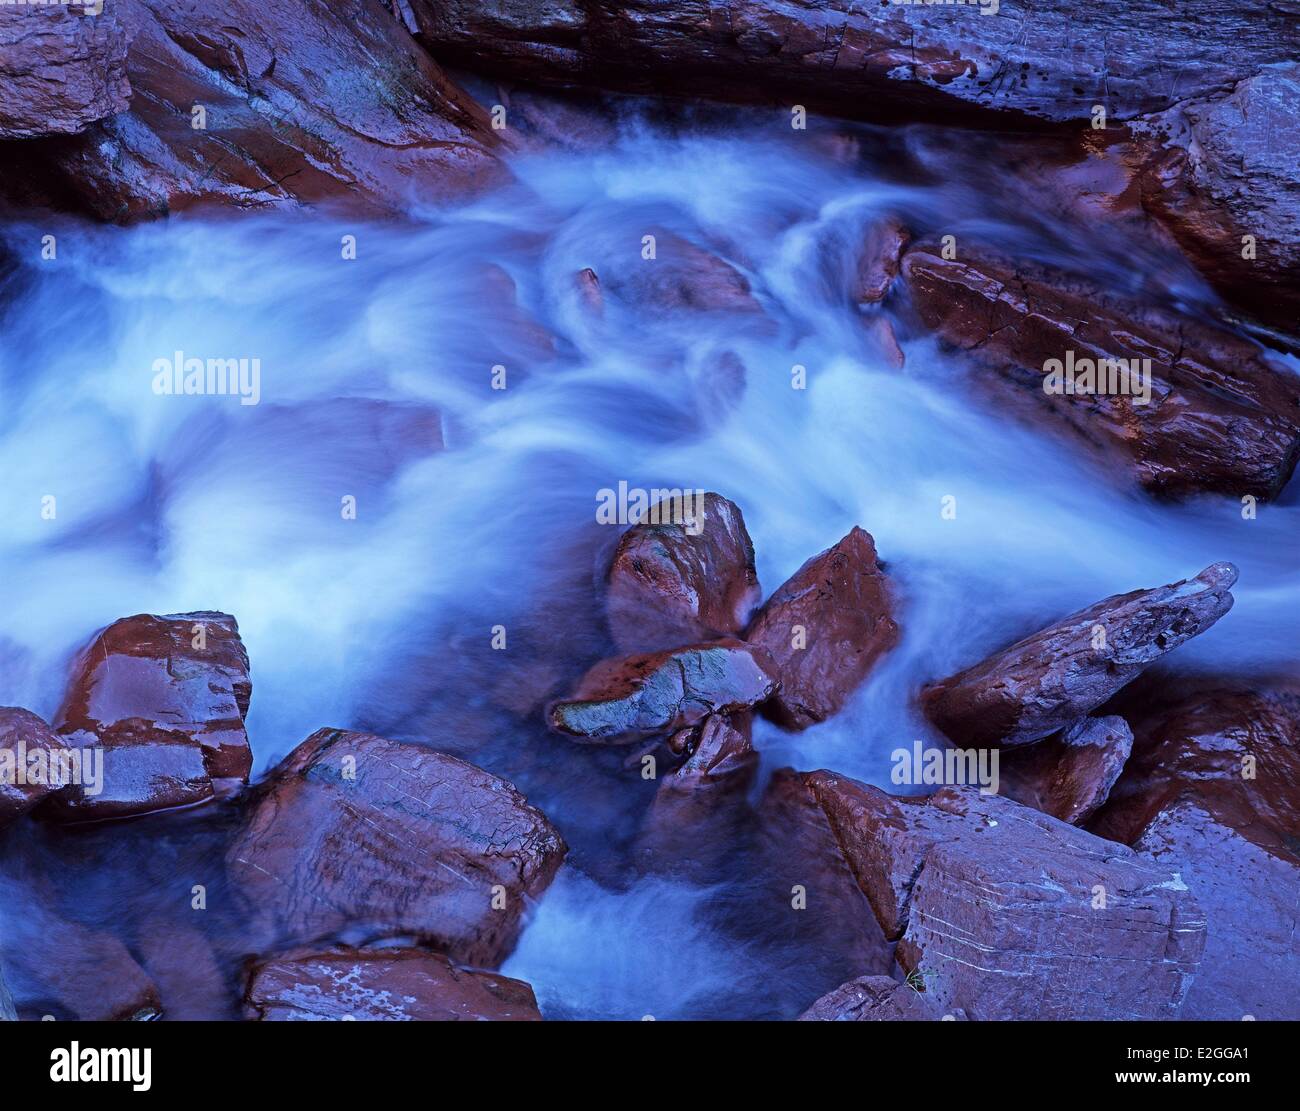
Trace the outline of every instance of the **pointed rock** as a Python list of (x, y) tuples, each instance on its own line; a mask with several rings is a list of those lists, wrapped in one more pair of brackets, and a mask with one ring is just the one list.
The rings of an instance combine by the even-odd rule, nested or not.
[(1024, 805), (1032, 807), (1070, 824), (1083, 825), (1106, 800), (1131, 751), (1133, 734), (1124, 719), (1116, 715), (1098, 718), (1087, 718), (1046, 739), (1027, 746), (1002, 751), (999, 763), (1000, 793)]

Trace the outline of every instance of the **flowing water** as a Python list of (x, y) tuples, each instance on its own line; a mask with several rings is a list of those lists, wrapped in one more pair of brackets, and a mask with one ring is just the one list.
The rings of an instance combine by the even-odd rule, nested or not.
[[(755, 113), (720, 124), (659, 129), (632, 118), (600, 149), (518, 155), (514, 181), (465, 206), (389, 224), (260, 214), (109, 229), (34, 217), (9, 224), (2, 239), (12, 261), (0, 298), (0, 703), (56, 714), (72, 653), (98, 628), (123, 615), (217, 609), (236, 615), (252, 662), (254, 692), (248, 726), (259, 774), (322, 724), (367, 729), (451, 750), (511, 779), (560, 826), (573, 851), (504, 970), (532, 981), (548, 1017), (788, 1016), (856, 970), (851, 959), (776, 923), (755, 859), (742, 849), (702, 881), (668, 865), (640, 877), (623, 866), (654, 788), (617, 752), (581, 747), (544, 732), (539, 699), (608, 651), (595, 583), (619, 531), (595, 523), (598, 491), (618, 485), (715, 489), (742, 507), (767, 592), (857, 523), (872, 533), (899, 593), (903, 638), (841, 715), (800, 735), (757, 726), (763, 769), (827, 767), (887, 786), (891, 750), (933, 737), (911, 703), (919, 684), (1103, 595), (1172, 581), (1226, 558), (1242, 570), (1233, 613), (1173, 657), (1179, 668), (1227, 674), (1296, 671), (1300, 514), (1294, 492), (1248, 521), (1226, 497), (1175, 505), (1153, 502), (1048, 424), (1017, 423), (979, 386), (980, 375), (910, 325), (904, 294), (874, 310), (895, 320), (907, 365), (889, 366), (848, 291), (864, 229), (881, 213), (899, 213), (914, 231), (991, 239), (1009, 251), (1090, 269), (1116, 287), (1214, 314), (1215, 300), (1173, 255), (1119, 227), (1079, 220), (1007, 172), (991, 139), (918, 127), (835, 142)], [(128, 932), (172, 884), (180, 901), (213, 851), (169, 852), (190, 827), (164, 817), (83, 833), (20, 827), (80, 919)], [(586, 308), (573, 275), (590, 266), (607, 286), (642, 266), (642, 236), (672, 232), (723, 256), (748, 277), (762, 312), (701, 314), (607, 296), (603, 316)], [(156, 394), (154, 362), (184, 357), (258, 359), (260, 400)], [(11, 864), (0, 891), (5, 920), (16, 921), (32, 892)], [(57, 259), (39, 257), (46, 234), (57, 237)], [(496, 625), (508, 631), (504, 653), (489, 646)], [(793, 366), (806, 367), (806, 390), (791, 389)], [(743, 388), (719, 366), (744, 364)]]

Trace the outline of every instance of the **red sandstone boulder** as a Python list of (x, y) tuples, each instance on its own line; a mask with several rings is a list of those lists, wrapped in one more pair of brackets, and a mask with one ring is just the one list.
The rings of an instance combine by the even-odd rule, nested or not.
[(885, 976), (861, 976), (844, 984), (818, 999), (799, 1017), (799, 1021), (929, 1021), (941, 1019), (942, 1015), (925, 994), (910, 985)]
[(1205, 947), (1205, 916), (1173, 869), (1014, 802), (965, 788), (945, 788), (926, 799), (898, 798), (824, 770), (804, 777), (827, 816), (839, 844), (888, 937), (898, 937), (897, 959), (907, 974), (923, 982), (927, 996), (946, 1014), (960, 1007), (971, 1019), (1152, 1019), (1176, 1017)]
[(201, 802), (247, 781), (252, 762), (244, 721), (251, 695), (248, 660), (233, 616), (204, 611), (163, 616), (140, 615), (120, 620), (99, 633), (81, 655), (55, 725), (70, 747), (103, 750), (102, 793), (75, 786), (51, 801), (48, 811), (65, 820), (85, 820), (125, 816)]
[(1300, 934), (1300, 870), (1293, 859), (1267, 852), (1191, 801), (1178, 801), (1157, 813), (1133, 846), (1161, 867), (1174, 869), (1205, 912), (1207, 937), (1205, 953), (1179, 1015), (1182, 1019), (1239, 1021), (1248, 1015), (1260, 1020), (1295, 1020), (1300, 1018), (1300, 994), (1296, 989), (1296, 939)]
[(883, 301), (899, 272), (901, 255), (911, 237), (903, 224), (895, 218), (887, 218), (873, 224), (869, 229), (861, 250), (854, 299), (861, 304), (874, 304)]
[(747, 641), (761, 648), (772, 661), (781, 688), (764, 709), (779, 725), (801, 730), (838, 712), (882, 655), (897, 642), (898, 627), (892, 618), (888, 588), (870, 535), (856, 526), (838, 544), (810, 559), (765, 602), (746, 635)]
[(1212, 626), (1234, 604), (1230, 591), (1238, 571), (1229, 563), (1216, 563), (1193, 578), (1165, 586), (1113, 596), (1037, 632), (968, 669), (924, 689), (921, 702), (928, 717), (958, 745), (978, 747), (1024, 745), (1051, 735), (1088, 715), (1160, 657)]
[(274, 771), (226, 856), (229, 874), (258, 928), (277, 941), (304, 943), (331, 938), (357, 943), (400, 937), (426, 942), (466, 965), (493, 965), (511, 950), (530, 902), (542, 894), (559, 868), (567, 847), (551, 824), (506, 781), (450, 756), (413, 744), (343, 730), (321, 729), (297, 747)]
[(95, 122), (125, 110), (131, 91), (126, 74), (127, 37), (110, 11), (94, 17), (68, 6), (0, 5), (0, 140), (81, 132)]
[(999, 765), (1000, 794), (1074, 825), (1083, 825), (1106, 800), (1131, 751), (1133, 734), (1124, 719), (1117, 716), (1086, 718), (1048, 738), (1029, 745), (1001, 751)]
[(67, 774), (71, 769), (71, 760), (64, 742), (42, 719), (24, 709), (0, 706), (0, 828), (26, 813), (48, 796), (64, 787), (70, 781)]
[(541, 1016), (530, 984), (493, 973), (461, 969), (441, 954), (422, 949), (393, 949), (363, 950), (343, 948), (319, 953), (286, 956), (255, 964), (250, 974), (245, 1000), (245, 1017), (262, 1021), (540, 1021)]
[(556, 702), (547, 715), (552, 729), (595, 743), (629, 743), (647, 735), (671, 733), (700, 724), (708, 715), (743, 710), (770, 697), (778, 687), (759, 651), (731, 638), (662, 652), (636, 655), (601, 661), (586, 674), (571, 698)]
[(1160, 814), (1186, 801), (1270, 853), (1300, 866), (1300, 690), (1285, 688), (1256, 691), (1211, 688), (1134, 719), (1133, 755), (1110, 793), (1110, 801), (1088, 827), (1099, 835), (1132, 845)]
[(606, 305), (610, 299), (642, 312), (757, 313), (760, 309), (746, 277), (734, 266), (710, 250), (662, 227), (648, 227), (643, 234), (654, 236), (654, 256), (647, 258), (642, 238), (630, 238), (623, 246), (619, 265), (610, 267), (598, 275), (599, 287)]
[(106, 0), (106, 13), (120, 22), (131, 42), (126, 67), (133, 93), (130, 109), (69, 142), (18, 151), (33, 162), (25, 170), (65, 184), (98, 216), (116, 220), (163, 215), (204, 202), (244, 208), (339, 202), (365, 214), (387, 213), (474, 187), (496, 176), (495, 139), (483, 110), (455, 87), (378, 0), (304, 6), (296, 0), (236, 0), (218, 8), (192, 0)]
[(926, 325), (993, 373), (983, 381), (1000, 397), (1017, 403), (1028, 420), (1046, 409), (1107, 456), (1124, 460), (1141, 486), (1163, 496), (1178, 497), (1201, 492), (1274, 498), (1289, 481), (1300, 453), (1300, 388), (1294, 375), (1243, 338), (1179, 314), (1112, 293), (1092, 281), (1040, 265), (1013, 261), (987, 249), (963, 248), (957, 259), (947, 259), (923, 244), (908, 251), (902, 265), (916, 311)]
[(606, 611), (615, 644), (622, 653), (657, 651), (717, 637), (739, 636), (761, 596), (754, 563), (754, 549), (739, 507), (713, 492), (700, 496), (664, 498), (649, 508), (646, 523), (635, 524), (624, 533), (616, 549), (607, 578)]

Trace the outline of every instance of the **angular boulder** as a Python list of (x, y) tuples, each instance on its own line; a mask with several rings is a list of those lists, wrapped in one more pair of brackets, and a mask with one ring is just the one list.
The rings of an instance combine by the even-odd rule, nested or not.
[(0, 706), (0, 828), (17, 819), (67, 784), (66, 744), (40, 717), (24, 709)]
[(96, 125), (72, 141), (23, 150), (27, 174), (37, 173), (74, 194), (79, 203), (104, 219), (125, 220), (160, 216), (202, 203), (251, 208), (333, 203), (363, 214), (386, 214), (476, 187), (496, 177), (495, 140), (485, 113), (452, 83), (378, 0), (353, 0), (341, 5), (303, 5), (292, 0), (235, 0), (217, 9), (194, 0), (104, 0), (131, 40), (126, 67), (133, 93), (130, 110)]
[(870, 535), (856, 526), (839, 543), (809, 560), (765, 602), (746, 634), (747, 641), (761, 648), (772, 661), (781, 687), (763, 711), (788, 729), (803, 729), (838, 712), (880, 657), (897, 642), (898, 628), (891, 615), (890, 593)]
[(162, 616), (139, 615), (117, 621), (99, 633), (80, 656), (55, 726), (70, 747), (103, 750), (102, 790), (97, 795), (75, 785), (51, 801), (49, 813), (66, 820), (88, 820), (124, 816), (199, 803), (248, 780), (252, 759), (244, 723), (251, 696), (248, 659), (234, 617), (217, 612), (202, 611)]
[(550, 822), (507, 782), (453, 757), (413, 744), (350, 731), (322, 728), (297, 747), (273, 772), (227, 853), (227, 870), (257, 929), (276, 942), (306, 943), (333, 938), (352, 943), (402, 937), (428, 943), (462, 964), (496, 965), (512, 948), (528, 905), (542, 894), (560, 866), (567, 847)]
[(1235, 566), (1216, 562), (1193, 578), (1164, 586), (1109, 597), (1018, 642), (970, 668), (925, 688), (920, 701), (929, 719), (959, 745), (976, 747), (1024, 745), (1040, 740), (1088, 715), (1160, 657), (1212, 626), (1234, 604), (1230, 589), (1238, 577)]
[(702, 498), (678, 496), (657, 501), (646, 514), (651, 522), (635, 524), (623, 534), (613, 556), (607, 578), (606, 613), (614, 642), (621, 653), (649, 652), (741, 633), (761, 597), (755, 566), (754, 548), (738, 506), (715, 493), (705, 493)]
[(131, 91), (126, 70), (127, 36), (110, 10), (93, 17), (67, 6), (17, 5), (10, 3), (0, 7), (0, 140), (76, 134), (94, 123), (127, 109)]
[(552, 729), (592, 743), (629, 743), (647, 735), (675, 732), (697, 725), (710, 715), (743, 710), (772, 696), (778, 685), (757, 650), (732, 638), (662, 652), (636, 655), (603, 661), (586, 673), (572, 697), (553, 704), (547, 717)]
[[(1259, 6), (1187, 0), (1174, 20), (1161, 0), (1108, 1), (1094, 6), (1039, 5), (1027, 24), (1006, 5), (856, 4), (801, 0), (778, 4), (741, 0), (723, 6), (643, 0), (560, 0), (542, 5), (530, 0), (502, 0), (487, 6), (475, 0), (408, 0), (423, 38), (445, 63), (531, 81), (734, 99), (824, 104), (842, 114), (944, 112), (944, 123), (986, 107), (1053, 120), (1087, 120), (1095, 103), (1108, 106), (1113, 119), (1166, 109), (1180, 99), (1230, 87), (1274, 62), (1292, 60), (1300, 43), (1294, 14), (1285, 2)], [(1178, 81), (1170, 80), (1170, 59), (1178, 61)]]
[(1223, 688), (1200, 691), (1135, 718), (1133, 752), (1105, 807), (1089, 826), (1096, 834), (1132, 845), (1159, 815), (1181, 802), (1188, 802), (1273, 855), (1300, 865), (1300, 688), (1279, 687), (1254, 690)]
[(886, 976), (875, 975), (859, 977), (844, 984), (818, 999), (799, 1017), (799, 1021), (932, 1021), (942, 1018), (941, 1014), (926, 995), (909, 985)]
[(367, 950), (341, 948), (319, 953), (289, 955), (258, 963), (251, 969), (245, 999), (245, 1018), (262, 1021), (541, 1021), (532, 987), (526, 982), (488, 972), (461, 969), (441, 953), (412, 948)]
[(1000, 794), (1070, 824), (1082, 825), (1103, 805), (1131, 752), (1133, 737), (1131, 729), (1121, 716), (1088, 717), (1048, 738), (1026, 746), (1001, 751), (999, 765)]
[(1265, 851), (1192, 801), (1179, 801), (1160, 811), (1142, 832), (1134, 847), (1161, 867), (1174, 869), (1204, 910), (1208, 934), (1202, 961), (1180, 1012), (1180, 1019), (1240, 1021), (1248, 1015), (1258, 1020), (1300, 1020), (1300, 994), (1297, 990), (1296, 939), (1300, 934), (1300, 870), (1295, 861)]
[(805, 777), (887, 936), (899, 938), (896, 957), (906, 973), (924, 983), (926, 996), (946, 1014), (961, 1008), (971, 1019), (1167, 1019), (1177, 1016), (1205, 947), (1205, 917), (1176, 870), (1014, 802), (967, 788), (946, 787), (926, 799), (898, 798), (824, 770)]
[(902, 253), (910, 238), (907, 228), (897, 219), (887, 218), (874, 223), (868, 230), (859, 257), (857, 278), (854, 289), (854, 299), (860, 304), (874, 304), (884, 300), (899, 272)]
[(1251, 342), (1178, 313), (1110, 292), (1094, 281), (1053, 268), (1011, 259), (978, 246), (963, 246), (957, 259), (945, 259), (931, 245), (919, 244), (904, 254), (903, 269), (913, 304), (923, 323), (991, 372), (983, 381), (998, 397), (1016, 404), (1027, 420), (1048, 411), (1108, 459), (1122, 460), (1140, 485), (1159, 496), (1180, 497), (1203, 492), (1268, 499), (1277, 496), (1290, 479), (1300, 453), (1300, 384), (1294, 375)]

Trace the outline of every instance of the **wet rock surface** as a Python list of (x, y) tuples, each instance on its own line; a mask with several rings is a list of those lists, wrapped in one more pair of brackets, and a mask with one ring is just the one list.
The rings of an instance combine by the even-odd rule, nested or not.
[(999, 766), (1000, 794), (1070, 824), (1082, 825), (1102, 806), (1129, 756), (1133, 740), (1131, 729), (1121, 716), (1086, 718), (1042, 741), (1002, 752)]
[(658, 502), (648, 510), (651, 519), (660, 523), (635, 524), (624, 533), (613, 555), (607, 579), (606, 614), (617, 649), (625, 653), (658, 651), (717, 637), (740, 635), (761, 595), (754, 564), (754, 550), (739, 507), (719, 495), (707, 492), (701, 497), (675, 497)]
[(711, 714), (739, 711), (765, 700), (778, 688), (760, 654), (738, 640), (726, 639), (657, 653), (641, 654), (603, 661), (587, 672), (572, 697), (553, 704), (547, 717), (554, 730), (597, 743), (627, 743), (646, 735), (675, 732), (698, 724)]
[(834, 546), (809, 560), (765, 602), (746, 635), (748, 641), (762, 649), (772, 661), (781, 687), (764, 709), (776, 721), (787, 728), (802, 729), (836, 714), (880, 658), (898, 639), (898, 627), (893, 618), (889, 590), (870, 535), (857, 527)]
[(944, 1012), (960, 1007), (971, 1019), (1165, 1019), (1177, 1016), (1205, 947), (1205, 916), (1176, 870), (1013, 802), (966, 788), (944, 788), (926, 800), (897, 798), (833, 773), (815, 772), (804, 778), (827, 815), (840, 846), (888, 936), (898, 937), (897, 960)]
[[(979, 248), (964, 248), (954, 260), (922, 243), (904, 255), (903, 269), (917, 314), (945, 341), (993, 372), (988, 388), (1020, 404), (1027, 418), (1048, 411), (1110, 459), (1124, 460), (1137, 482), (1153, 493), (1174, 498), (1211, 490), (1236, 497), (1275, 498), (1290, 478), (1300, 453), (1300, 390), (1294, 377), (1250, 342), (1178, 314), (1108, 292), (1090, 280)], [(1099, 362), (1123, 360), (1123, 370), (1098, 369)], [(1058, 381), (1049, 380), (1052, 360)]]
[(248, 659), (233, 616), (210, 611), (161, 616), (139, 615), (117, 621), (96, 635), (78, 659), (67, 695), (54, 724), (68, 745), (83, 750), (83, 760), (92, 758), (92, 750), (102, 750), (102, 783), (98, 795), (82, 785), (72, 786), (51, 802), (50, 813), (69, 821), (125, 816), (203, 802), (246, 781), (253, 761), (244, 724), (251, 697)]
[(268, 937), (300, 943), (335, 937), (352, 943), (403, 937), (428, 943), (458, 962), (481, 966), (496, 965), (512, 948), (529, 905), (551, 883), (567, 848), (557, 832), (510, 784), (463, 761), (420, 746), (361, 733), (324, 728), (307, 739), (275, 769), (227, 855), (227, 869), (252, 918)]
[(820, 998), (799, 1017), (799, 1021), (931, 1021), (943, 1017), (922, 992), (905, 983), (883, 976), (864, 976), (848, 982)]
[(27, 710), (11, 707), (0, 707), (0, 827), (18, 818), (65, 785), (63, 778), (65, 743), (43, 720)]
[(921, 701), (927, 716), (960, 746), (1017, 746), (1040, 740), (1088, 715), (1155, 661), (1213, 624), (1231, 608), (1237, 572), (1231, 564), (1217, 563), (1193, 578), (1160, 587), (1113, 596), (1071, 615), (997, 653), (977, 665), (924, 689)]
[(73, 139), (20, 152), (33, 168), (103, 219), (122, 220), (156, 216), (204, 203), (253, 208), (332, 202), (355, 211), (377, 214), (395, 211), (413, 200), (435, 200), (481, 185), (495, 175), (494, 140), (484, 113), (450, 82), (378, 0), (356, 0), (307, 8), (288, 0), (227, 4), (219, 11), (192, 0), (105, 0), (107, 14), (119, 22), (131, 43), (126, 66), (132, 92), (130, 108)]
[(339, 949), (319, 953), (291, 955), (259, 963), (251, 969), (245, 1000), (245, 1016), (259, 1021), (540, 1021), (533, 990), (527, 983), (498, 974), (462, 969), (440, 954), (420, 949), (357, 950)]
[(111, 13), (95, 17), (84, 15), (82, 9), (65, 6), (10, 5), (0, 6), (0, 140), (76, 133), (125, 109), (131, 92), (126, 73), (127, 36)]

